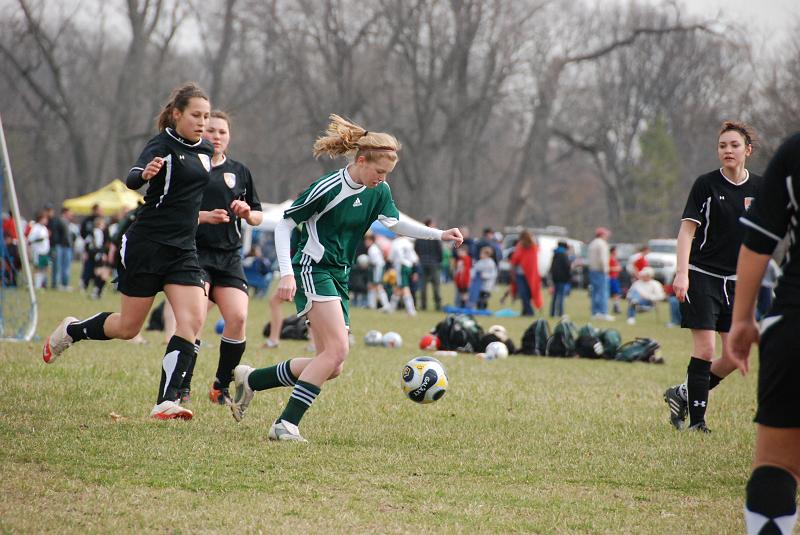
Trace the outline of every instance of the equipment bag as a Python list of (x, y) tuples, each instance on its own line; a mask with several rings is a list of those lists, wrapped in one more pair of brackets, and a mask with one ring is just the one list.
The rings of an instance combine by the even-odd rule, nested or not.
[(509, 355), (514, 354), (516, 350), (515, 346), (513, 342), (510, 338), (503, 339), (492, 333), (488, 333), (481, 337), (478, 344), (476, 348), (476, 352), (481, 353), (485, 352), (488, 345), (493, 342), (497, 341), (505, 344), (508, 349)]
[[(285, 319), (281, 328), (280, 339), (304, 340), (308, 340), (308, 328), (305, 322), (305, 317), (295, 315)], [(268, 322), (265, 326), (262, 333), (264, 337), (269, 337), (271, 333), (271, 322)]]
[(538, 355), (542, 356), (546, 354), (546, 345), (550, 335), (550, 327), (546, 319), (540, 318), (531, 323), (528, 328), (524, 331), (521, 342), (521, 346), (519, 350), (519, 354), (532, 355)]
[(616, 360), (627, 362), (635, 362), (639, 361), (653, 363), (663, 363), (664, 361), (658, 353), (660, 346), (655, 340), (648, 338), (637, 338), (634, 340), (626, 343), (620, 347), (616, 356)]
[(614, 359), (622, 343), (621, 335), (618, 330), (611, 328), (609, 329), (601, 330), (599, 334), (599, 338), (603, 346), (603, 358), (610, 359)]
[(464, 314), (451, 314), (435, 326), (434, 332), (440, 341), (440, 349), (445, 350), (452, 350), (464, 352), (476, 352), (484, 333), (482, 327), (476, 322), (472, 316)]
[(580, 357), (596, 359), (602, 357), (604, 352), (604, 348), (599, 336), (600, 331), (589, 323), (579, 329), (576, 344), (576, 352)]
[(576, 352), (577, 330), (573, 323), (567, 318), (562, 318), (553, 329), (553, 333), (547, 341), (546, 352), (546, 356), (563, 357), (575, 356)]

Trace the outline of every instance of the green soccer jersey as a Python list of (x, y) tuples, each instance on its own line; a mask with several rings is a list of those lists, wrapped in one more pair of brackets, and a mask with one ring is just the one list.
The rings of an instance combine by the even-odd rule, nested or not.
[(317, 180), (295, 200), (291, 207), (285, 211), (284, 216), (299, 224), (304, 222), (297, 250), (292, 260), (295, 265), (302, 264), (303, 255), (309, 256), (316, 264), (347, 269), (355, 263), (355, 251), (372, 223), (382, 216), (390, 220), (399, 220), (399, 213), (394, 203), (389, 186), (384, 182), (371, 189), (356, 183), (350, 176), (345, 167)]

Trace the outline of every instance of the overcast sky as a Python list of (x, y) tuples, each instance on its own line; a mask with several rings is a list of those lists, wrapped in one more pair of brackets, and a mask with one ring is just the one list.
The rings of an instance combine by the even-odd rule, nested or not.
[(757, 45), (762, 41), (770, 48), (788, 36), (788, 31), (798, 19), (800, 12), (800, 1), (796, 0), (678, 0), (681, 4), (685, 6), (688, 13), (711, 17), (722, 15), (725, 19), (733, 21), (740, 25), (748, 31), (753, 39), (753, 43)]

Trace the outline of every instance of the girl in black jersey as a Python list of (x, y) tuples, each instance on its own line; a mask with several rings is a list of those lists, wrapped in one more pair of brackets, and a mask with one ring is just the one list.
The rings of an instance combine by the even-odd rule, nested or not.
[[(248, 288), (241, 260), (241, 219), (254, 227), (262, 222), (261, 206), (249, 169), (244, 165), (227, 157), (226, 153), (230, 139), (230, 118), (225, 112), (213, 110), (203, 137), (213, 145), (214, 151), (209, 183), (204, 192), (200, 208), (200, 220), (204, 223), (219, 223), (211, 225), (199, 225), (196, 236), (197, 252), (211, 306), (217, 304), (224, 320), (224, 328), (220, 345), (218, 367), (209, 395), (210, 401), (224, 405), (230, 405), (231, 399), (227, 388), (232, 379), (232, 371), (238, 365), (245, 350), (245, 330), (248, 307)], [(196, 354), (184, 379), (180, 394), (183, 400), (188, 395)], [(199, 345), (201, 325), (195, 343)]]
[[(748, 370), (748, 359), (751, 345), (759, 341), (760, 363), (758, 374), (758, 407), (755, 418), (757, 424), (756, 443), (752, 474), (746, 488), (745, 517), (748, 535), (769, 533), (791, 535), (797, 518), (796, 503), (797, 480), (800, 476), (800, 350), (797, 330), (800, 323), (800, 242), (796, 239), (800, 193), (800, 132), (785, 140), (767, 167), (762, 186), (751, 211), (741, 218), (746, 230), (737, 265), (738, 289), (729, 341), (731, 358), (744, 375)], [(762, 277), (772, 254), (788, 231), (789, 245), (772, 308), (761, 322), (760, 331), (755, 321), (755, 304)]]
[(121, 309), (119, 313), (102, 312), (82, 321), (72, 317), (66, 317), (47, 339), (43, 348), (43, 361), (50, 363), (62, 354), (70, 345), (81, 340), (131, 339), (140, 331), (157, 293), (163, 290), (174, 307), (177, 326), (164, 355), (157, 401), (150, 416), (157, 419), (192, 418), (192, 412), (175, 402), (184, 375), (195, 351), (194, 338), (202, 323), (205, 311), (204, 283), (197, 256), (195, 237), (201, 200), (208, 181), (214, 149), (210, 143), (202, 138), (210, 113), (209, 100), (201, 89), (190, 83), (176, 89), (157, 119), (159, 134), (149, 141), (127, 177), (127, 186), (135, 190), (148, 183), (144, 204), (135, 221), (123, 236), (119, 254), (118, 287), (121, 294)]
[[(687, 411), (690, 419), (689, 429), (709, 433), (705, 420), (709, 392), (735, 368), (729, 354), (728, 339), (736, 282), (736, 263), (744, 229), (738, 219), (746, 212), (755, 196), (761, 178), (749, 172), (745, 167), (746, 159), (752, 154), (754, 134), (750, 127), (742, 123), (729, 121), (722, 124), (718, 140), (717, 152), (722, 168), (698, 177), (692, 188), (683, 213), (677, 247), (677, 269), (673, 285), (676, 297), (680, 301), (681, 326), (692, 330), (693, 353), (688, 366), (686, 383), (667, 388), (664, 398), (670, 408), (670, 422), (678, 429), (683, 429)], [(715, 352), (715, 333), (719, 333), (722, 343), (722, 357), (712, 362)]]

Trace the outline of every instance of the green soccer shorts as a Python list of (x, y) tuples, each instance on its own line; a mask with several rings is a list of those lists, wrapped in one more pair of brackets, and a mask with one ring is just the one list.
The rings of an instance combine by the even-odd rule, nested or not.
[(293, 265), (297, 289), (294, 299), (298, 316), (305, 316), (311, 308), (314, 301), (325, 301), (340, 300), (345, 323), (349, 328), (349, 282), (348, 270), (344, 269), (320, 266), (310, 262), (304, 265)]

